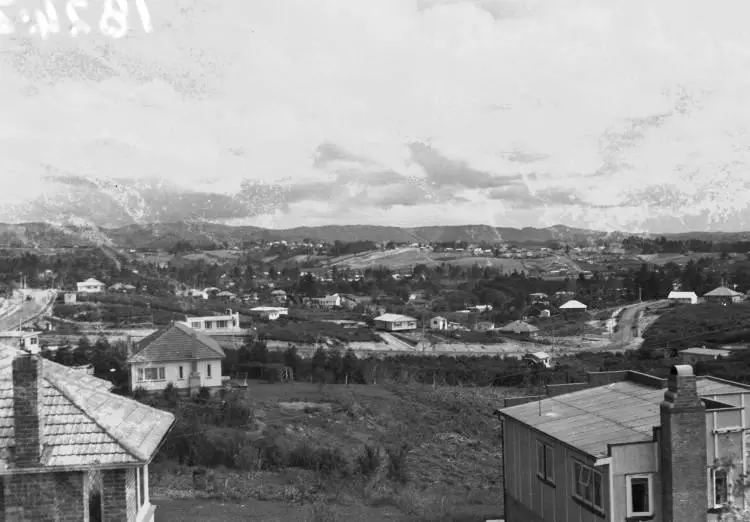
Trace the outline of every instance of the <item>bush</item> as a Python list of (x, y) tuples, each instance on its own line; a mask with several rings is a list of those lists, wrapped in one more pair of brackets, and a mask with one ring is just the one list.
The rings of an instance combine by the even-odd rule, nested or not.
[(368, 477), (374, 474), (379, 468), (381, 464), (381, 457), (378, 448), (370, 445), (365, 445), (361, 454), (358, 455), (356, 461), (358, 473), (364, 477)]
[(179, 403), (181, 398), (179, 393), (174, 384), (169, 382), (163, 391), (163, 397), (164, 399), (170, 407), (175, 407)]
[(409, 450), (410, 449), (408, 443), (403, 443), (399, 446), (386, 446), (386, 453), (388, 457), (388, 478), (397, 482), (404, 484), (408, 482), (407, 463), (407, 458)]

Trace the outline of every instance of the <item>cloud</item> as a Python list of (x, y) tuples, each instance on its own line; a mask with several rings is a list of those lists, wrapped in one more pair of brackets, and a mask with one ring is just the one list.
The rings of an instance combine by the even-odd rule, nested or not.
[(469, 167), (466, 161), (454, 159), (449, 159), (433, 148), (422, 143), (410, 143), (411, 158), (425, 170), (427, 183), (439, 187), (447, 186), (462, 187), (473, 189), (483, 189), (511, 185), (520, 180), (520, 175), (501, 177)]
[[(314, 220), (425, 224), (459, 221), (530, 225), (557, 220), (576, 226), (586, 222), (628, 227), (655, 226), (667, 210), (689, 226), (734, 227), (750, 202), (744, 182), (749, 164), (750, 74), (745, 66), (750, 40), (743, 21), (750, 7), (739, 0), (731, 0), (707, 10), (697, 3), (599, 0), (458, 0), (353, 2), (349, 0), (269, 0), (196, 3), (185, 0), (149, 2), (155, 32), (144, 35), (135, 17), (128, 37), (115, 41), (93, 32), (85, 38), (8, 38), (0, 59), (0, 96), (3, 100), (0, 137), (4, 189), (0, 195), (3, 221), (75, 214), (105, 220), (166, 219), (181, 215), (257, 220), (292, 226)], [(161, 179), (175, 185), (156, 196), (135, 187), (137, 180)], [(103, 180), (128, 180), (121, 192), (103, 186)], [(49, 181), (54, 172), (79, 179)], [(173, 194), (183, 194), (177, 205), (166, 203)], [(649, 198), (666, 210), (641, 204)]]

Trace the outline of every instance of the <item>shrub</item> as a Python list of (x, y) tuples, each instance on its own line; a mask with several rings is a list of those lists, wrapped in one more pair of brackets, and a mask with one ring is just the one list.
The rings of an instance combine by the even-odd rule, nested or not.
[(356, 460), (357, 470), (359, 474), (365, 477), (368, 477), (374, 474), (379, 468), (381, 464), (381, 457), (378, 448), (370, 445), (365, 445), (361, 454), (358, 455)]
[(163, 391), (163, 397), (164, 399), (170, 407), (175, 407), (180, 401), (180, 395), (174, 384), (169, 382)]
[(198, 393), (196, 397), (196, 402), (200, 403), (204, 403), (208, 402), (211, 398), (211, 394), (210, 389), (204, 386), (201, 386)]
[(403, 443), (399, 446), (387, 446), (386, 451), (388, 458), (388, 478), (397, 482), (404, 484), (408, 482), (407, 463), (407, 458), (409, 450), (410, 449), (408, 443)]

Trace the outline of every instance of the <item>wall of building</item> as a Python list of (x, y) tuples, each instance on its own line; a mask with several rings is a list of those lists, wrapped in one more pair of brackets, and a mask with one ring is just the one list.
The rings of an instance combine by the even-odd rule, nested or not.
[(32, 522), (46, 520), (53, 520), (61, 522), (79, 522), (84, 519), (86, 509), (84, 499), (84, 485), (83, 472), (68, 472), (66, 473), (32, 474), (25, 474), (13, 476), (7, 476), (3, 478), (3, 508), (0, 515), (4, 521)]
[[(182, 361), (180, 362), (150, 363), (136, 363), (131, 365), (131, 389), (142, 388), (149, 391), (163, 390), (171, 382), (177, 389), (187, 389), (189, 386), (188, 378), (192, 370), (192, 361)], [(198, 361), (198, 371), (201, 376), (201, 386), (212, 387), (222, 386), (221, 363), (221, 359)], [(138, 368), (153, 368), (165, 367), (165, 380), (138, 382)], [(211, 364), (211, 378), (208, 377), (208, 365)], [(183, 370), (183, 378), (180, 379), (179, 369), (181, 366)]]
[(658, 473), (659, 467), (658, 443), (650, 442), (612, 446), (611, 450), (612, 462), (612, 490), (614, 509), (614, 520), (626, 520), (627, 514), (627, 476), (638, 474), (652, 474), (653, 489), (654, 516), (650, 522), (661, 522), (663, 518), (661, 506), (661, 481)]
[[(608, 521), (609, 492), (609, 475), (606, 467), (598, 469), (602, 472), (602, 490), (604, 513), (598, 513), (582, 505), (573, 498), (573, 458), (593, 466), (595, 459), (545, 436), (529, 427), (505, 417), (503, 430), (504, 451), (506, 522), (522, 522), (540, 520), (547, 522), (597, 522)], [(553, 448), (554, 458), (554, 486), (537, 477), (537, 440), (541, 440)]]

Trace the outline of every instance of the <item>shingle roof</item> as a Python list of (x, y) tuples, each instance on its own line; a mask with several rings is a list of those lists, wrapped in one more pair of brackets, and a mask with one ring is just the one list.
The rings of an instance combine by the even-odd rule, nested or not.
[[(540, 404), (533, 402), (510, 407), (500, 410), (502, 414), (519, 421), (584, 452), (595, 457), (607, 456), (607, 444), (653, 441), (653, 428), (660, 425), (659, 405), (664, 399), (665, 389), (656, 388), (629, 381), (624, 381), (603, 386), (599, 386), (542, 400)], [(697, 377), (698, 394), (702, 397), (730, 393), (750, 393), (750, 389), (732, 383), (705, 377)]]
[[(173, 414), (155, 409), (132, 399), (111, 393), (97, 379), (74, 370), (60, 369), (57, 364), (42, 358), (42, 369), (43, 403), (40, 410), (44, 425), (43, 440), (46, 446), (41, 465), (45, 467), (79, 466), (90, 467), (109, 465), (144, 463), (150, 461), (175, 420)], [(0, 365), (0, 467), (13, 468), (11, 448), (15, 445), (14, 420), (14, 398), (11, 350), (5, 350)]]
[(128, 360), (128, 362), (158, 362), (214, 359), (224, 359), (225, 354), (218, 342), (209, 336), (179, 323), (173, 323), (168, 326), (151, 334), (138, 342), (136, 351)]

